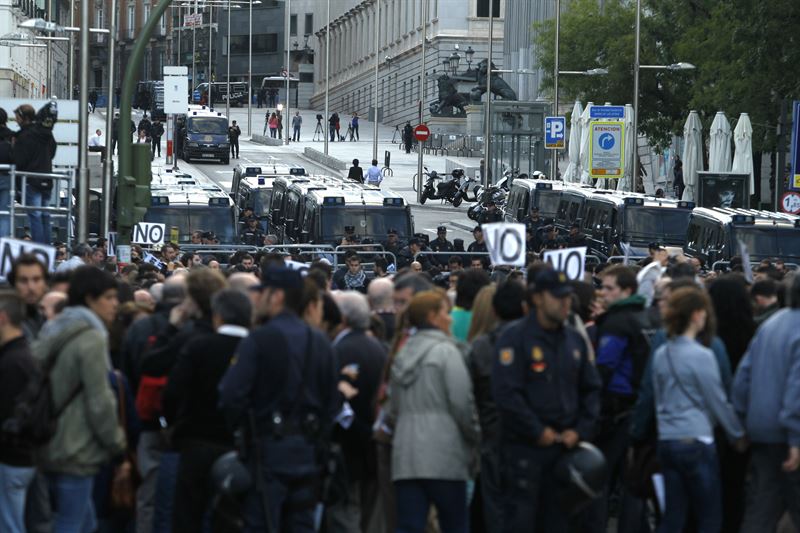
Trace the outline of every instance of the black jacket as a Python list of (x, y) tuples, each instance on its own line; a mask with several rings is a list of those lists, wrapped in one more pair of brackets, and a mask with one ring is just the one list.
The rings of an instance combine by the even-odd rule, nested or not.
[(492, 212), (487, 209), (482, 212), (479, 218), (478, 224), (483, 224), (494, 223), (503, 221), (503, 217), (502, 213), (498, 210)]
[(353, 181), (360, 183), (363, 183), (364, 181), (363, 171), (361, 167), (354, 166), (349, 169), (349, 173), (347, 179)]
[(469, 354), (468, 363), (481, 429), (481, 440), (482, 448), (487, 451), (495, 449), (499, 440), (500, 424), (498, 412), (491, 388), (492, 369), (497, 353), (495, 347), (502, 325), (498, 325), (495, 329), (478, 337), (473, 341), (471, 350)]
[(164, 125), (159, 122), (160, 123), (153, 124), (152, 127), (152, 137), (157, 138), (159, 138), (163, 136), (164, 132)]
[(236, 126), (230, 126), (228, 129), (228, 135), (231, 142), (236, 142), (241, 134), (241, 130), (238, 125)]
[(129, 327), (120, 349), (120, 369), (127, 378), (134, 393), (139, 389), (141, 356), (155, 343), (158, 333), (169, 326), (169, 315), (173, 305), (158, 304), (155, 312), (151, 315), (135, 322)]
[[(13, 149), (13, 160), (17, 170), (22, 171), (44, 173), (52, 173), (52, 160), (56, 153), (57, 145), (51, 130), (36, 124), (30, 124), (22, 127), (17, 134)], [(35, 189), (45, 193), (51, 191), (53, 187), (53, 180), (31, 178), (26, 181)]]
[[(40, 371), (37, 362), (32, 355), (28, 343), (23, 336), (9, 342), (0, 348), (0, 426), (12, 415), (17, 398), (27, 386), (31, 379), (39, 379)], [(19, 444), (6, 441), (0, 432), (0, 463), (20, 467), (34, 466), (33, 449), (29, 446)]]
[(349, 383), (359, 391), (357, 396), (348, 401), (355, 414), (352, 425), (346, 430), (337, 425), (334, 432), (334, 440), (342, 445), (349, 480), (360, 480), (372, 477), (376, 474), (376, 462), (375, 451), (372, 441), (372, 426), (374, 422), (377, 394), (382, 381), (382, 375), (387, 356), (386, 348), (378, 341), (361, 330), (353, 330), (342, 338), (334, 347), (340, 369), (350, 367), (358, 370), (356, 379), (346, 378)]
[(242, 338), (216, 333), (197, 335), (185, 344), (178, 354), (177, 361), (171, 372), (162, 397), (162, 403), (165, 417), (174, 429), (173, 440), (180, 447), (182, 443), (192, 440), (202, 440), (224, 445), (233, 445), (233, 436), (222, 412), (217, 408), (218, 400), (217, 388), (220, 380), (230, 365), (230, 361)]

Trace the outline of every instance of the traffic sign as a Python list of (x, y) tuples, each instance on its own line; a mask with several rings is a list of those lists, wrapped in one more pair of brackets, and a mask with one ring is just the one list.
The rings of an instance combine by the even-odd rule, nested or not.
[(800, 192), (788, 191), (782, 196), (781, 201), (781, 207), (784, 212), (796, 215), (800, 214)]
[(625, 114), (625, 110), (624, 106), (592, 106), (590, 109), (590, 119), (623, 119)]
[(609, 178), (618, 179), (623, 177), (624, 171), (624, 123), (615, 121), (604, 121), (590, 123), (589, 175), (593, 178)]
[(419, 124), (413, 129), (415, 139), (418, 141), (423, 142), (427, 141), (431, 133), (429, 128), (424, 124)]
[(565, 149), (566, 118), (562, 116), (557, 116), (555, 117), (545, 117), (545, 149)]

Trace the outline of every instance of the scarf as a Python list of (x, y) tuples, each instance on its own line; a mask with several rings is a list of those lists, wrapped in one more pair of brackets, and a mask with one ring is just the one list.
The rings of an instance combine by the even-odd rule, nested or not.
[(365, 273), (362, 268), (357, 274), (351, 274), (349, 271), (345, 274), (344, 279), (345, 285), (347, 289), (356, 289), (364, 287), (364, 284), (366, 277)]

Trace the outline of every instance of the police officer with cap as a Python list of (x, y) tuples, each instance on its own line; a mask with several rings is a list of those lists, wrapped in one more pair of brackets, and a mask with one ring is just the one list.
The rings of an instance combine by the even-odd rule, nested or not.
[[(430, 242), (429, 247), (432, 252), (450, 252), (454, 251), (454, 247), (452, 243), (447, 240), (447, 228), (443, 225), (437, 226), (437, 238)], [(446, 265), (449, 259), (450, 255), (441, 255), (439, 256), (432, 256), (432, 261), (438, 265)]]
[(257, 308), (269, 321), (249, 334), (241, 343), (219, 385), (220, 406), (234, 427), (249, 426), (252, 437), (248, 452), (248, 467), (254, 479), (256, 489), (249, 492), (244, 505), (245, 531), (256, 532), (271, 531), (314, 532), (314, 510), (317, 500), (316, 489), (320, 478), (319, 443), (327, 441), (336, 415), (341, 406), (341, 397), (337, 390), (338, 374), (335, 355), (329, 342), (322, 333), (308, 326), (298, 315), (302, 312), (304, 284), (300, 274), (286, 267), (273, 267), (264, 271), (261, 284), (254, 288), (260, 292)]
[(491, 199), (486, 202), (486, 209), (482, 212), (478, 221), (481, 224), (486, 224), (490, 223), (503, 222), (503, 217), (502, 213), (497, 209), (496, 200)]
[(528, 292), (528, 300), (531, 310), (528, 316), (510, 325), (500, 336), (495, 346), (497, 351), (492, 378), (492, 390), (500, 416), (501, 430), (500, 450), (505, 490), (505, 505), (502, 531), (510, 533), (535, 532), (558, 533), (567, 531), (569, 517), (558, 506), (559, 492), (565, 488), (559, 485), (554, 476), (554, 468), (566, 451), (572, 449), (582, 440), (590, 439), (599, 415), (601, 381), (583, 337), (565, 322), (570, 310), (572, 289), (564, 274), (548, 269), (538, 272)]
[(249, 218), (245, 219), (246, 227), (241, 234), (240, 241), (242, 245), (259, 246), (263, 246), (265, 234), (263, 230), (259, 227), (257, 218), (251, 215)]

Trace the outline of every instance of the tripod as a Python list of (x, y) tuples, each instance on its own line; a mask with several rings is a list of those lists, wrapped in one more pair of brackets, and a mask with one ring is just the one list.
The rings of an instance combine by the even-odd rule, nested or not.
[(317, 123), (314, 134), (312, 141), (324, 141), (324, 131), (321, 122), (321, 120), (317, 120)]
[(391, 143), (394, 144), (397, 142), (396, 140), (399, 135), (400, 140), (399, 141), (402, 146), (402, 134), (399, 128), (399, 125), (396, 125), (393, 135)]

